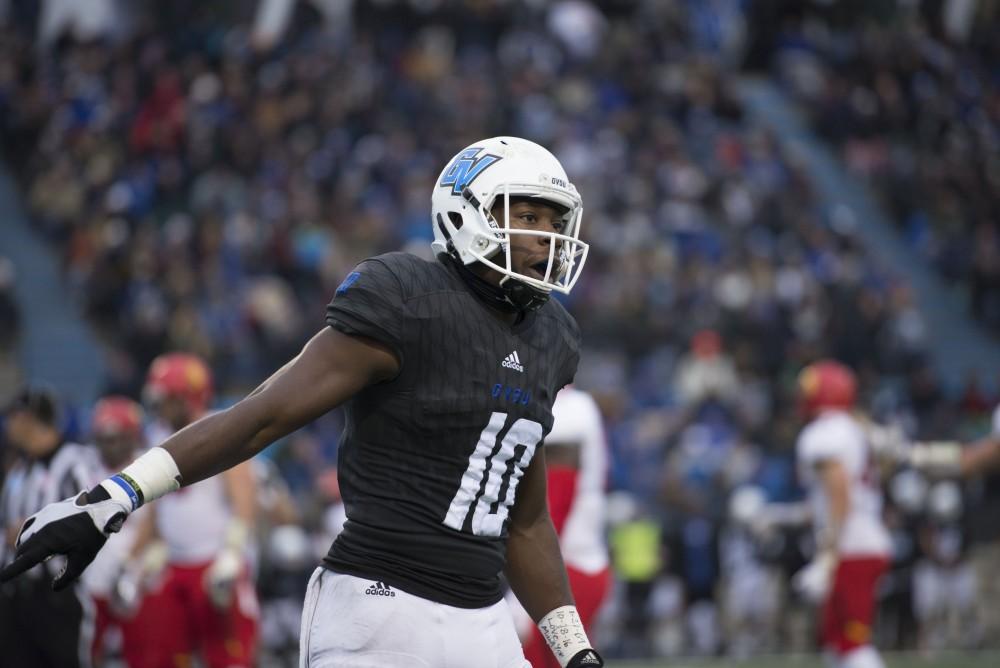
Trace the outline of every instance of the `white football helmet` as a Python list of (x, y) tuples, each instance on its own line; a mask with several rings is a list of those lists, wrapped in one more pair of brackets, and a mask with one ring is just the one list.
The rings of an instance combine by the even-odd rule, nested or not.
[[(536, 143), (514, 137), (495, 137), (477, 142), (459, 152), (443, 170), (436, 183), (432, 197), (433, 250), (436, 254), (447, 253), (465, 265), (479, 262), (503, 274), (502, 285), (509, 279), (514, 279), (547, 294), (553, 290), (568, 294), (576, 282), (587, 257), (588, 245), (578, 239), (582, 212), (582, 200), (555, 155)], [(557, 205), (564, 212), (562, 232), (510, 229), (510, 200), (513, 196), (535, 198)], [(541, 279), (513, 271), (509, 240), (518, 235), (551, 237), (548, 264)], [(490, 212), (499, 197), (505, 202), (503, 220), (496, 220)]]

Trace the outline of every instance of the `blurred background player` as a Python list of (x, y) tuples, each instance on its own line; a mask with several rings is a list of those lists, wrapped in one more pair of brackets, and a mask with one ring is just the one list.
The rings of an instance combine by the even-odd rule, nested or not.
[(304, 520), (278, 467), (272, 460), (264, 457), (256, 457), (250, 461), (255, 478), (256, 494), (256, 521), (254, 532), (257, 539), (254, 555), (260, 557), (254, 565), (256, 592), (260, 603), (258, 658), (259, 665), (278, 668), (298, 666), (298, 640), (301, 623), (302, 603), (308, 581), (318, 555), (322, 555), (329, 542), (321, 547), (314, 546), (307, 531), (303, 526)]
[[(553, 406), (554, 424), (545, 441), (548, 503), (552, 520), (560, 539), (560, 546), (576, 605), (587, 633), (592, 637), (594, 621), (611, 588), (611, 573), (606, 534), (606, 482), (608, 471), (608, 456), (603, 422), (599, 407), (590, 394), (572, 387), (566, 387), (560, 391)], [(534, 668), (558, 668), (560, 664), (521, 606), (514, 604), (513, 609), (524, 644), (524, 656)]]
[(881, 519), (882, 501), (878, 473), (864, 427), (851, 413), (856, 401), (857, 383), (853, 372), (839, 362), (824, 360), (808, 365), (799, 375), (799, 394), (803, 413), (810, 421), (800, 433), (797, 444), (797, 461), (802, 482), (809, 490), (816, 540), (816, 551), (811, 562), (793, 577), (793, 587), (806, 599), (823, 605), (821, 625), (822, 645), (839, 668), (877, 668), (885, 664), (871, 643), (877, 582), (888, 566), (891, 550), (889, 534)]
[[(255, 477), (249, 461), (184, 489), (156, 504), (146, 520), (133, 554), (143, 549), (154, 534), (166, 543), (168, 561), (161, 586), (145, 596), (125, 642), (125, 656), (131, 668), (172, 668), (197, 656), (210, 667), (254, 666), (258, 631), (258, 602), (251, 579), (248, 557), (255, 518)], [(206, 364), (197, 356), (185, 353), (170, 353), (156, 357), (149, 370), (143, 396), (158, 420), (151, 428), (149, 442), (154, 445), (206, 414), (212, 397), (212, 377)]]
[[(27, 387), (17, 394), (6, 412), (4, 426), (6, 441), (14, 451), (15, 462), (4, 478), (0, 507), (4, 530), (0, 563), (7, 564), (13, 558), (15, 537), (23, 521), (44, 506), (58, 499), (73, 495), (100, 479), (99, 473), (93, 470), (88, 448), (64, 440), (61, 430), (59, 401), (51, 391), (38, 387)], [(65, 560), (57, 557), (35, 567), (16, 582), (9, 582), (0, 587), (0, 664), (7, 668), (67, 668), (90, 665), (91, 641), (94, 632), (95, 612), (94, 605), (80, 582), (56, 593), (50, 584), (51, 577), (62, 569)]]
[(721, 619), (727, 641), (726, 650), (730, 657), (744, 659), (751, 655), (772, 651), (777, 642), (783, 593), (786, 579), (775, 565), (776, 555), (783, 547), (783, 539), (768, 526), (762, 527), (762, 517), (768, 510), (768, 498), (765, 490), (755, 484), (744, 484), (733, 491), (729, 498), (727, 520), (720, 532), (719, 547), (722, 576), (719, 583), (719, 596)]
[(976, 608), (977, 598), (976, 573), (968, 557), (968, 537), (962, 522), (963, 504), (961, 488), (954, 480), (942, 480), (932, 484), (926, 494), (926, 512), (918, 529), (919, 546), (922, 557), (915, 563), (913, 581), (913, 607), (918, 626), (918, 648), (935, 652), (947, 648), (975, 649), (981, 639), (979, 620)]
[[(131, 561), (130, 556), (142, 519), (123, 528), (107, 545), (82, 578), (85, 587), (94, 600), (96, 617), (93, 641), (93, 660), (95, 665), (109, 666), (121, 661), (124, 638), (138, 602), (138, 578), (143, 560)], [(144, 416), (142, 408), (138, 403), (124, 396), (108, 396), (99, 400), (94, 408), (91, 419), (90, 432), (94, 447), (92, 451), (93, 467), (100, 479), (116, 472), (141, 453), (144, 447)], [(142, 510), (143, 518), (150, 511)]]
[(987, 511), (978, 513), (984, 526), (977, 543), (969, 547), (969, 560), (975, 573), (976, 612), (980, 626), (979, 631), (986, 645), (996, 645), (1000, 632), (1000, 581), (996, 574), (996, 566), (1000, 561), (1000, 538), (997, 534), (995, 513), (988, 512), (1000, 494), (1000, 404), (994, 408), (991, 423), (991, 434), (973, 442), (964, 444), (957, 441), (917, 442), (902, 457), (914, 467), (931, 475), (943, 477), (956, 476), (968, 479), (978, 478), (979, 502)]

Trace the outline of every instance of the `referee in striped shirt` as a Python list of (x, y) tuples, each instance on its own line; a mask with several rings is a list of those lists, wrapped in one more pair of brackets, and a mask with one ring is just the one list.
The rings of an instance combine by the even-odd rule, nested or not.
[[(15, 539), (22, 521), (47, 505), (95, 485), (98, 476), (86, 447), (64, 441), (60, 428), (59, 405), (53, 393), (45, 388), (29, 387), (20, 391), (5, 412), (3, 423), (4, 441), (8, 450), (2, 459), (7, 466), (0, 495), (0, 517), (4, 532), (0, 553), (0, 565), (13, 560)], [(57, 557), (35, 567), (23, 578), (0, 585), (0, 664), (10, 668), (70, 668), (89, 665), (93, 632), (94, 605), (80, 583), (57, 593), (50, 586), (51, 578), (63, 568), (64, 558)]]

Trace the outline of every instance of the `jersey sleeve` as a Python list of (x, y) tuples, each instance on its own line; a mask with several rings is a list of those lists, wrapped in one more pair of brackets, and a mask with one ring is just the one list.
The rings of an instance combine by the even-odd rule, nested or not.
[(848, 453), (846, 451), (850, 444), (842, 430), (829, 423), (823, 424), (812, 424), (804, 430), (799, 439), (797, 446), (797, 456), (801, 465), (810, 467), (829, 460), (843, 460)]
[(337, 289), (333, 299), (326, 308), (326, 324), (347, 335), (368, 337), (388, 346), (402, 362), (403, 358), (403, 322), (405, 310), (405, 301), (401, 282), (386, 262), (376, 258), (363, 261), (348, 275)]

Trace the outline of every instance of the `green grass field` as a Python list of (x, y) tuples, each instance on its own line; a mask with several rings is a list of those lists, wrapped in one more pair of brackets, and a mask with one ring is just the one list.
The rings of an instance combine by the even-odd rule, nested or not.
[[(742, 661), (722, 659), (693, 659), (683, 658), (653, 661), (613, 661), (609, 663), (609, 668), (721, 668), (725, 667), (746, 668), (826, 668), (820, 655), (776, 655), (754, 658)], [(1000, 665), (1000, 653), (993, 652), (985, 653), (949, 654), (942, 654), (932, 657), (906, 653), (888, 653), (884, 655), (888, 668), (994, 668)]]

